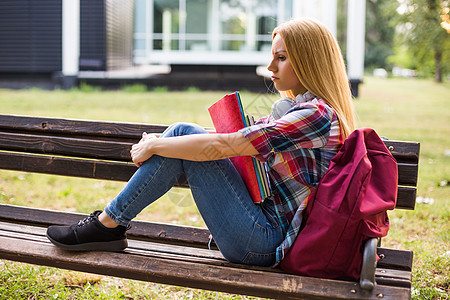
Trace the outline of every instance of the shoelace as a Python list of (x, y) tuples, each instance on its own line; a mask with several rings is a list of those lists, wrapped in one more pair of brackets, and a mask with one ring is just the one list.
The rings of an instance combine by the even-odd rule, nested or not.
[(93, 219), (94, 215), (92, 213), (91, 215), (79, 221), (77, 225), (79, 227), (84, 226), (84, 225), (89, 223), (93, 221)]
[[(84, 225), (89, 223), (92, 222), (95, 216), (94, 213), (91, 213), (91, 215), (79, 221), (77, 224), (78, 227), (84, 226)], [(132, 228), (131, 224), (128, 224), (126, 227), (126, 231), (130, 230)]]

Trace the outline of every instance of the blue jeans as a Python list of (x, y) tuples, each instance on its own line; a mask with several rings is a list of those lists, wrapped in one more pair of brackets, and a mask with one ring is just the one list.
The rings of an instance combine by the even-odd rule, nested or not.
[[(105, 209), (106, 214), (120, 225), (126, 225), (142, 210), (166, 193), (177, 181), (181, 174), (185, 174), (191, 189), (194, 200), (203, 219), (224, 257), (231, 262), (265, 266), (272, 266), (275, 262), (275, 250), (283, 241), (285, 234), (278, 220), (272, 201), (268, 200), (260, 204), (254, 204), (244, 183), (229, 159), (200, 162), (153, 156), (139, 168), (119, 195), (109, 203)], [(174, 123), (162, 134), (161, 138), (182, 135), (207, 133), (203, 128), (195, 124), (183, 123)]]

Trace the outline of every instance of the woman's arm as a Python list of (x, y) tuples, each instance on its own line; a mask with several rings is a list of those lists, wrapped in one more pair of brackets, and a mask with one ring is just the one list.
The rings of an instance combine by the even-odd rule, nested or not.
[(228, 134), (195, 134), (182, 136), (163, 138), (157, 138), (156, 136), (144, 134), (142, 140), (137, 144), (133, 145), (130, 152), (134, 163), (139, 166), (153, 155), (158, 155), (171, 158), (176, 158), (195, 161), (206, 161), (215, 160), (237, 156), (246, 156), (257, 155), (258, 152), (244, 135), (239, 132)]

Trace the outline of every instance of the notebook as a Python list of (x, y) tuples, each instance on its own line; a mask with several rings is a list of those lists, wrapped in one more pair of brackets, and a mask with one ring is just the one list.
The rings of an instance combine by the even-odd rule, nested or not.
[[(226, 95), (211, 106), (208, 110), (217, 133), (233, 133), (245, 127), (253, 125), (253, 117), (245, 115), (239, 92), (236, 92), (231, 94)], [(239, 156), (230, 158), (231, 161), (241, 176), (252, 198), (254, 203), (260, 203), (266, 198), (270, 196), (270, 190), (267, 175), (264, 164), (255, 158), (250, 156)]]

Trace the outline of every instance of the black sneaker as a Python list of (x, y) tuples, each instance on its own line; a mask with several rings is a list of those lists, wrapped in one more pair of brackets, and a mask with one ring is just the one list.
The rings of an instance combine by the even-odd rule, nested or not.
[(126, 236), (126, 231), (128, 228), (124, 226), (119, 226), (115, 228), (107, 228), (97, 219), (101, 212), (102, 211), (95, 211), (88, 217), (70, 226), (62, 226), (52, 225), (47, 230), (47, 236), (50, 241), (57, 246), (68, 250), (83, 251), (89, 250), (108, 251), (119, 251), (124, 249), (128, 246)]

